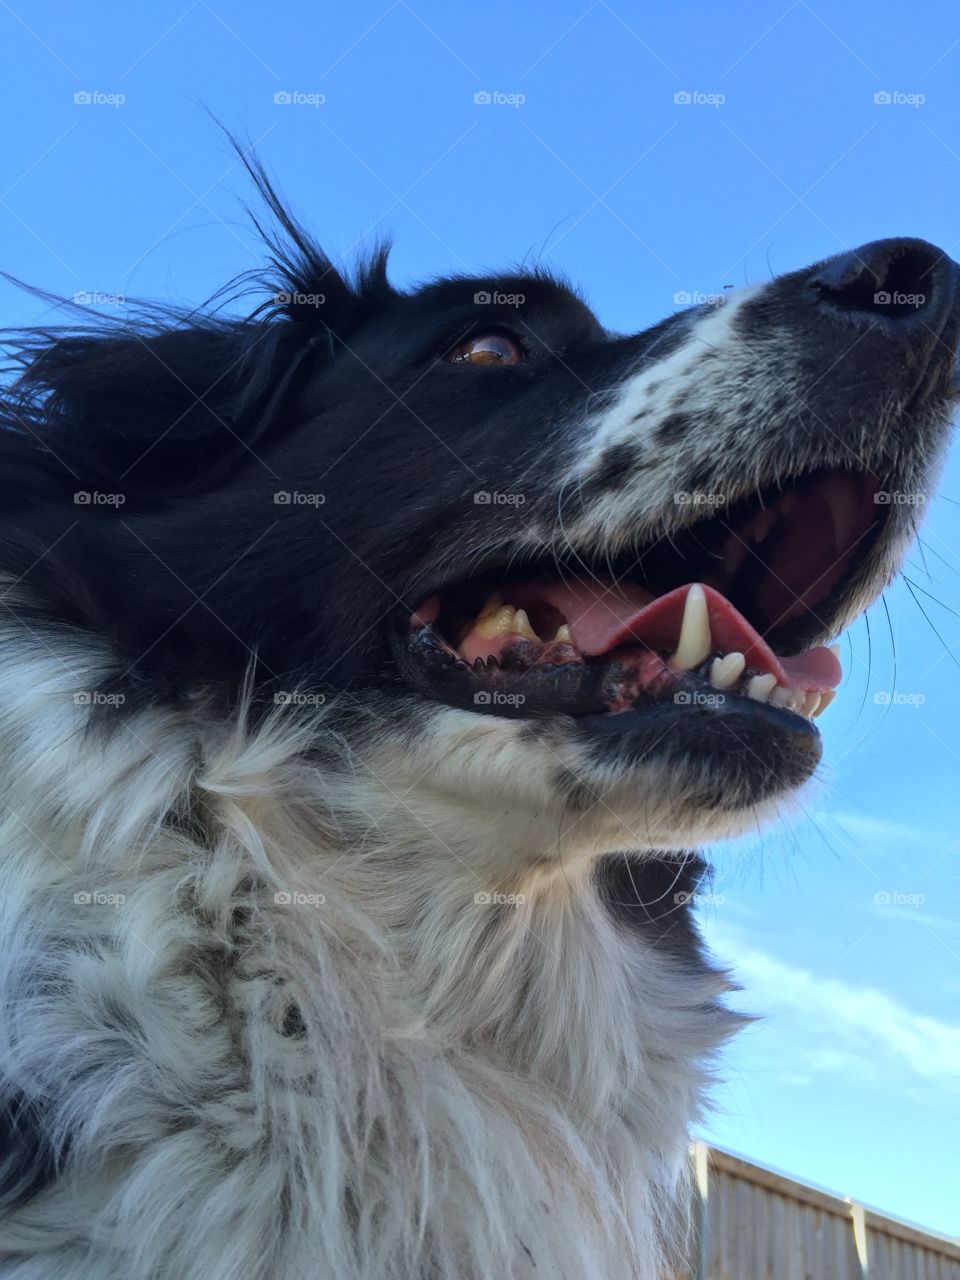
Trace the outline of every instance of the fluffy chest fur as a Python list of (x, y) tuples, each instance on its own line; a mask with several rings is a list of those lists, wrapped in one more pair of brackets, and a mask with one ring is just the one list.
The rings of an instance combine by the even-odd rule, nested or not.
[(733, 1024), (715, 1003), (724, 980), (659, 939), (619, 927), (600, 897), (590, 860), (564, 871), (532, 867), (499, 890), (468, 864), (470, 841), (461, 841), (457, 876), (435, 874), (452, 849), (371, 777), (311, 756), (318, 718), (280, 716), (256, 729), (206, 724), (204, 716), (145, 710), (112, 736), (89, 730), (79, 693), (102, 684), (103, 668), (85, 645), (7, 629), (0, 668), (3, 881), (2, 1062), (10, 1106), (25, 1092), (40, 1108), (21, 1112), (24, 1176), (39, 1174), (38, 1162), (68, 1160), (77, 1171), (7, 1221), (0, 1245), (37, 1253), (4, 1274), (53, 1280), (125, 1277), (352, 1277), (653, 1276), (671, 1240), (690, 1117), (701, 1105), (705, 1061)]

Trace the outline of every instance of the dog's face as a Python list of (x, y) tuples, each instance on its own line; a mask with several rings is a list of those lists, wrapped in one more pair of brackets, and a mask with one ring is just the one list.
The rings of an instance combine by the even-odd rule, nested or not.
[[(281, 314), (240, 326), (55, 347), (32, 372), (52, 438), (41, 494), (46, 515), (23, 506), (24, 547), (58, 545), (28, 577), (44, 607), (72, 580), (71, 619), (106, 634), (118, 657), (117, 679), (152, 697), (180, 700), (239, 689), (252, 654), (270, 712), (294, 716), (325, 701), (317, 736), (347, 743), (382, 799), (455, 840), (455, 820), (484, 815), (494, 840), (545, 856), (566, 836), (568, 849), (678, 846), (734, 831), (808, 779), (821, 754), (815, 715), (829, 703), (841, 672), (828, 643), (873, 600), (897, 568), (942, 457), (954, 394), (959, 319), (957, 266), (930, 245), (906, 240), (881, 242), (671, 317), (639, 335), (613, 335), (566, 286), (539, 274), (442, 281), (406, 295), (393, 291), (378, 268), (353, 291), (327, 266), (281, 302)], [(25, 461), (10, 492), (37, 489)], [(73, 491), (102, 493), (77, 506)]]

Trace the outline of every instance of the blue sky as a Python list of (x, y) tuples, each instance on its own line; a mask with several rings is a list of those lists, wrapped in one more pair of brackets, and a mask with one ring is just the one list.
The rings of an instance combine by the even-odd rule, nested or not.
[[(433, 0), (266, 4), (155, 0), (152, 5), (0, 2), (0, 114), (9, 126), (0, 149), (0, 267), (57, 294), (138, 295), (197, 302), (260, 258), (241, 206), (250, 188), (206, 110), (254, 141), (281, 188), (332, 253), (351, 257), (385, 231), (394, 236), (393, 276), (401, 284), (439, 273), (539, 258), (572, 276), (609, 326), (636, 331), (675, 309), (677, 295), (759, 280), (884, 235), (919, 234), (960, 256), (959, 10), (947, 3), (785, 3), (644, 5), (585, 0), (450, 6)], [(906, 570), (939, 638), (902, 582), (887, 594), (892, 631), (881, 606), (847, 640), (843, 694), (823, 720), (826, 759), (817, 783), (776, 830), (717, 851), (714, 896), (701, 910), (710, 942), (739, 969), (742, 1007), (764, 1015), (727, 1053), (708, 1136), (741, 1153), (951, 1234), (960, 1233), (956, 1147), (960, 1107), (960, 454), (955, 450), (924, 527), (925, 559), (915, 551)], [(42, 304), (0, 283), (3, 322), (32, 322), (46, 312)], [(892, 689), (909, 698), (880, 704)], [(676, 103), (678, 92), (708, 100)]]

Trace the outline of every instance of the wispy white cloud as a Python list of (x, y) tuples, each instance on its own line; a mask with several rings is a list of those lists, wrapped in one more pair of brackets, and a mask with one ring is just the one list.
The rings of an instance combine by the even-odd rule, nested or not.
[(787, 1015), (793, 1023), (800, 1060), (793, 1062), (798, 1072), (829, 1072), (862, 1079), (881, 1079), (888, 1069), (952, 1092), (960, 1092), (960, 1026), (912, 1010), (875, 988), (854, 985), (794, 967), (765, 952), (735, 945), (722, 948), (725, 957), (732, 956), (733, 970), (749, 996), (747, 1002), (752, 1010), (778, 1020), (780, 1031)]

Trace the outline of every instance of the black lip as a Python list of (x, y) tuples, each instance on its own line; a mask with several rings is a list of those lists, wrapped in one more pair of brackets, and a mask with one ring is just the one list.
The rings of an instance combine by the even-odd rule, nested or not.
[(605, 735), (631, 734), (641, 729), (645, 732), (659, 723), (666, 727), (678, 714), (695, 719), (700, 717), (711, 722), (726, 720), (732, 729), (739, 722), (746, 728), (762, 723), (782, 733), (797, 734), (818, 743), (821, 736), (816, 724), (804, 717), (772, 704), (759, 702), (741, 695), (728, 695), (724, 702), (709, 708), (680, 708), (672, 702), (653, 704), (640, 710), (625, 711), (612, 714), (592, 714), (577, 718), (577, 723), (588, 731)]

